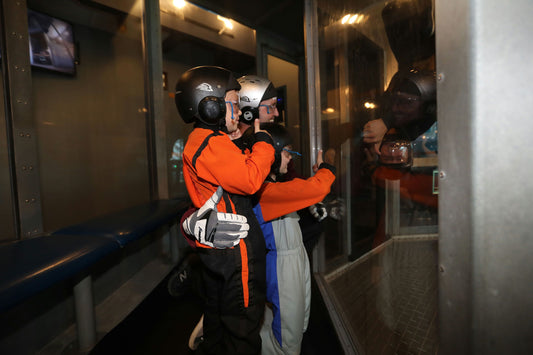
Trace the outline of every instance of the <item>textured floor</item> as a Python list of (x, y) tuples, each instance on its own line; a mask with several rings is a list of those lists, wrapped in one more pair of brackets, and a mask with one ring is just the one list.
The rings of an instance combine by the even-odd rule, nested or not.
[(437, 315), (437, 240), (410, 240), (405, 239), (393, 241), (328, 281), (334, 290), (337, 300), (345, 312), (343, 316), (351, 327), (350, 331), (356, 338), (362, 349), (364, 354), (436, 354), (438, 350)]

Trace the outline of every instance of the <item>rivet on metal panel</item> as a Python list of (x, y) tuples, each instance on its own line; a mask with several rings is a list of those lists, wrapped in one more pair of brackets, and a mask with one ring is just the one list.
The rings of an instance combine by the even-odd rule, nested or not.
[(27, 169), (26, 166), (22, 166), (22, 170), (26, 170)]
[(445, 172), (441, 170), (439, 173), (439, 177), (440, 179), (444, 179), (446, 178), (446, 174)]
[(31, 138), (31, 134), (27, 133), (26, 136), (26, 138)]
[(444, 273), (445, 269), (444, 269), (443, 265), (439, 265), (439, 272)]
[(29, 166), (28, 168), (31, 172), (33, 170), (33, 166)]
[(444, 81), (445, 76), (444, 75), (443, 73), (439, 73), (437, 76), (437, 80), (441, 82)]
[(31, 201), (29, 199), (25, 199), (25, 203), (29, 203)]
[(20, 132), (19, 135), (20, 137), (24, 137), (26, 135), (22, 132)]

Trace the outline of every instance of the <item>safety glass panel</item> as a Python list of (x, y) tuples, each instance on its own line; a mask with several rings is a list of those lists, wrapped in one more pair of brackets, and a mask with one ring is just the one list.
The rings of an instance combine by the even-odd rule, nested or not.
[(335, 149), (340, 157), (336, 163), (338, 173), (331, 200), (336, 207), (335, 218), (326, 219), (325, 238), (326, 280), (334, 295), (338, 315), (355, 347), (363, 354), (435, 353), (437, 348), (436, 314), (437, 285), (436, 280), (438, 213), (438, 186), (435, 178), (438, 162), (436, 99), (434, 5), (432, 0), (358, 0), (334, 2), (319, 0), (318, 5), (322, 147)]

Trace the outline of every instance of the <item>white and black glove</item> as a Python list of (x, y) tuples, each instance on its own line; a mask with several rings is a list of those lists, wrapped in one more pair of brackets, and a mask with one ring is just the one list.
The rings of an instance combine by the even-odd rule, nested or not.
[(247, 236), (249, 228), (246, 217), (241, 215), (228, 213), (217, 212), (216, 207), (222, 196), (223, 192), (223, 188), (219, 186), (217, 190), (205, 204), (198, 210), (185, 219), (182, 224), (184, 232), (195, 237), (199, 243), (215, 248), (220, 249), (231, 248), (238, 244), (241, 239)]
[(325, 219), (328, 215), (325, 205), (321, 202), (319, 202), (309, 207), (309, 210), (312, 216), (316, 218), (318, 222), (320, 222)]

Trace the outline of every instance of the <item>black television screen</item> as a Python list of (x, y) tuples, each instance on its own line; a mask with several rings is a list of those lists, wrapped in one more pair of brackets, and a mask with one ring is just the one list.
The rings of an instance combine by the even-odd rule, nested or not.
[(74, 75), (76, 70), (75, 50), (72, 25), (64, 21), (32, 10), (28, 10), (28, 20), (30, 56), (30, 62), (32, 66), (45, 69), (64, 73)]

